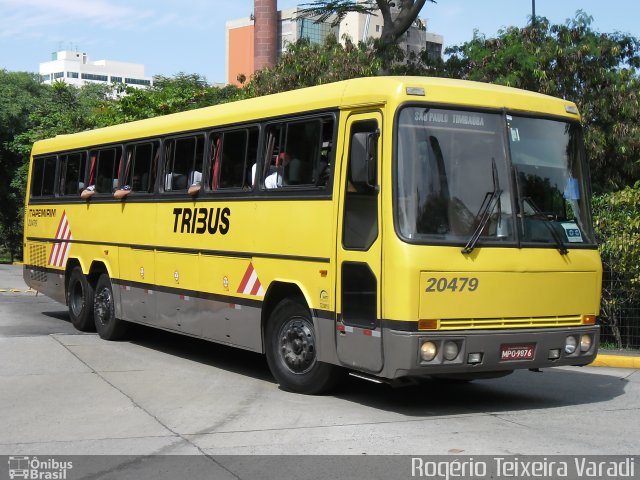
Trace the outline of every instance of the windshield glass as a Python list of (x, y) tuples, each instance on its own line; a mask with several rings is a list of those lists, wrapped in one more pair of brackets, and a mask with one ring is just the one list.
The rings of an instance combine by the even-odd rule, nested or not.
[(554, 120), (490, 113), (411, 106), (402, 109), (398, 115), (397, 134), (395, 209), (397, 231), (401, 237), (413, 243), (444, 243), (463, 246), (466, 253), (481, 245), (547, 244), (564, 253), (568, 247), (594, 243), (589, 213), (587, 181), (581, 130), (578, 124)]
[(499, 114), (472, 112), (419, 107), (406, 107), (399, 113), (397, 144), (397, 224), (401, 237), (414, 242), (440, 241), (466, 244), (477, 230), (479, 243), (514, 241), (512, 208), (504, 139), (504, 117)]
[(518, 220), (521, 242), (555, 243), (554, 234), (570, 247), (577, 244), (595, 243), (589, 215), (587, 180), (581, 130), (579, 125), (553, 120), (520, 117), (507, 115), (509, 141), (514, 174), (518, 193)]

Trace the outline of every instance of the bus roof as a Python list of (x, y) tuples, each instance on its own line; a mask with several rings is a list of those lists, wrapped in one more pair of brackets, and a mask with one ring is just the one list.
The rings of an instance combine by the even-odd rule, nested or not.
[(513, 88), (477, 82), (431, 77), (365, 77), (280, 93), (131, 122), (69, 135), (60, 135), (53, 138), (39, 141), (34, 144), (33, 154), (67, 150), (136, 139), (226, 125), (309, 111), (389, 104), (393, 106), (406, 102), (425, 102), (435, 104), (491, 108), (530, 112), (566, 117), (575, 120), (579, 119), (574, 103), (549, 96)]

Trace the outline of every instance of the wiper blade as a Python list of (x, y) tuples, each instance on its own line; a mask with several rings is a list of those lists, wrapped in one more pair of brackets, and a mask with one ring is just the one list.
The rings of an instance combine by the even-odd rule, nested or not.
[(558, 250), (561, 255), (565, 255), (569, 253), (569, 251), (566, 246), (560, 235), (553, 227), (550, 223), (554, 220), (546, 215), (546, 214), (539, 210), (533, 201), (530, 198), (526, 197), (522, 200), (527, 202), (531, 207), (534, 211), (534, 213), (524, 214), (525, 217), (532, 217), (537, 219), (542, 220), (542, 223), (547, 229), (550, 233)]
[(465, 246), (461, 251), (464, 254), (470, 254), (474, 249), (496, 206), (499, 202), (502, 191), (498, 189), (491, 192), (487, 192), (477, 215), (476, 216), (479, 220), (477, 228), (475, 230)]
[(543, 221), (541, 222), (547, 229), (550, 233), (558, 250), (560, 254), (565, 255), (569, 252), (567, 248), (560, 235), (550, 224), (551, 220), (548, 216), (541, 212), (533, 214), (526, 215)]
[(476, 229), (461, 252), (464, 254), (468, 254), (472, 252), (476, 245), (494, 210), (497, 204), (498, 210), (498, 217), (501, 218), (501, 205), (500, 200), (502, 192), (500, 188), (498, 175), (495, 158), (491, 158), (493, 190), (494, 191), (486, 193), (478, 213), (475, 218), (478, 219), (478, 225)]

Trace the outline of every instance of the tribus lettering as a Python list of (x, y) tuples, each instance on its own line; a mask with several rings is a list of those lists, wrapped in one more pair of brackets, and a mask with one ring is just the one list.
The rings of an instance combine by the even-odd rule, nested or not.
[(177, 233), (179, 227), (179, 233), (191, 233), (202, 234), (206, 233), (213, 234), (219, 233), (225, 235), (228, 231), (230, 226), (229, 217), (231, 213), (228, 207), (222, 208), (173, 208), (174, 220), (174, 225), (173, 232)]

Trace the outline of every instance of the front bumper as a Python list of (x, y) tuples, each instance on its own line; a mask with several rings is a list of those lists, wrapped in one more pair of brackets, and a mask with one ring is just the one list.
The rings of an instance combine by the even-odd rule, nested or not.
[[(384, 358), (384, 366), (380, 376), (390, 379), (405, 377), (422, 377), (434, 375), (465, 375), (472, 378), (475, 373), (480, 377), (485, 376), (489, 373), (509, 372), (518, 369), (529, 369), (571, 365), (587, 365), (595, 359), (599, 343), (599, 325), (567, 328), (544, 328), (509, 330), (439, 331), (410, 332), (387, 329), (383, 332)], [(420, 359), (419, 352), (420, 346), (427, 339), (441, 346), (447, 340), (452, 340), (459, 344), (460, 352), (454, 360), (449, 361), (444, 359), (441, 350), (431, 362), (425, 362)], [(501, 345), (506, 345), (535, 344), (534, 357), (529, 360), (500, 360)], [(568, 355), (564, 349), (566, 338), (571, 335), (577, 338), (578, 347), (574, 353)], [(593, 336), (590, 348), (583, 353), (580, 348), (580, 337), (585, 334)], [(470, 353), (481, 353), (481, 362), (473, 364), (467, 362)], [(549, 352), (560, 350), (559, 357), (554, 359)]]

